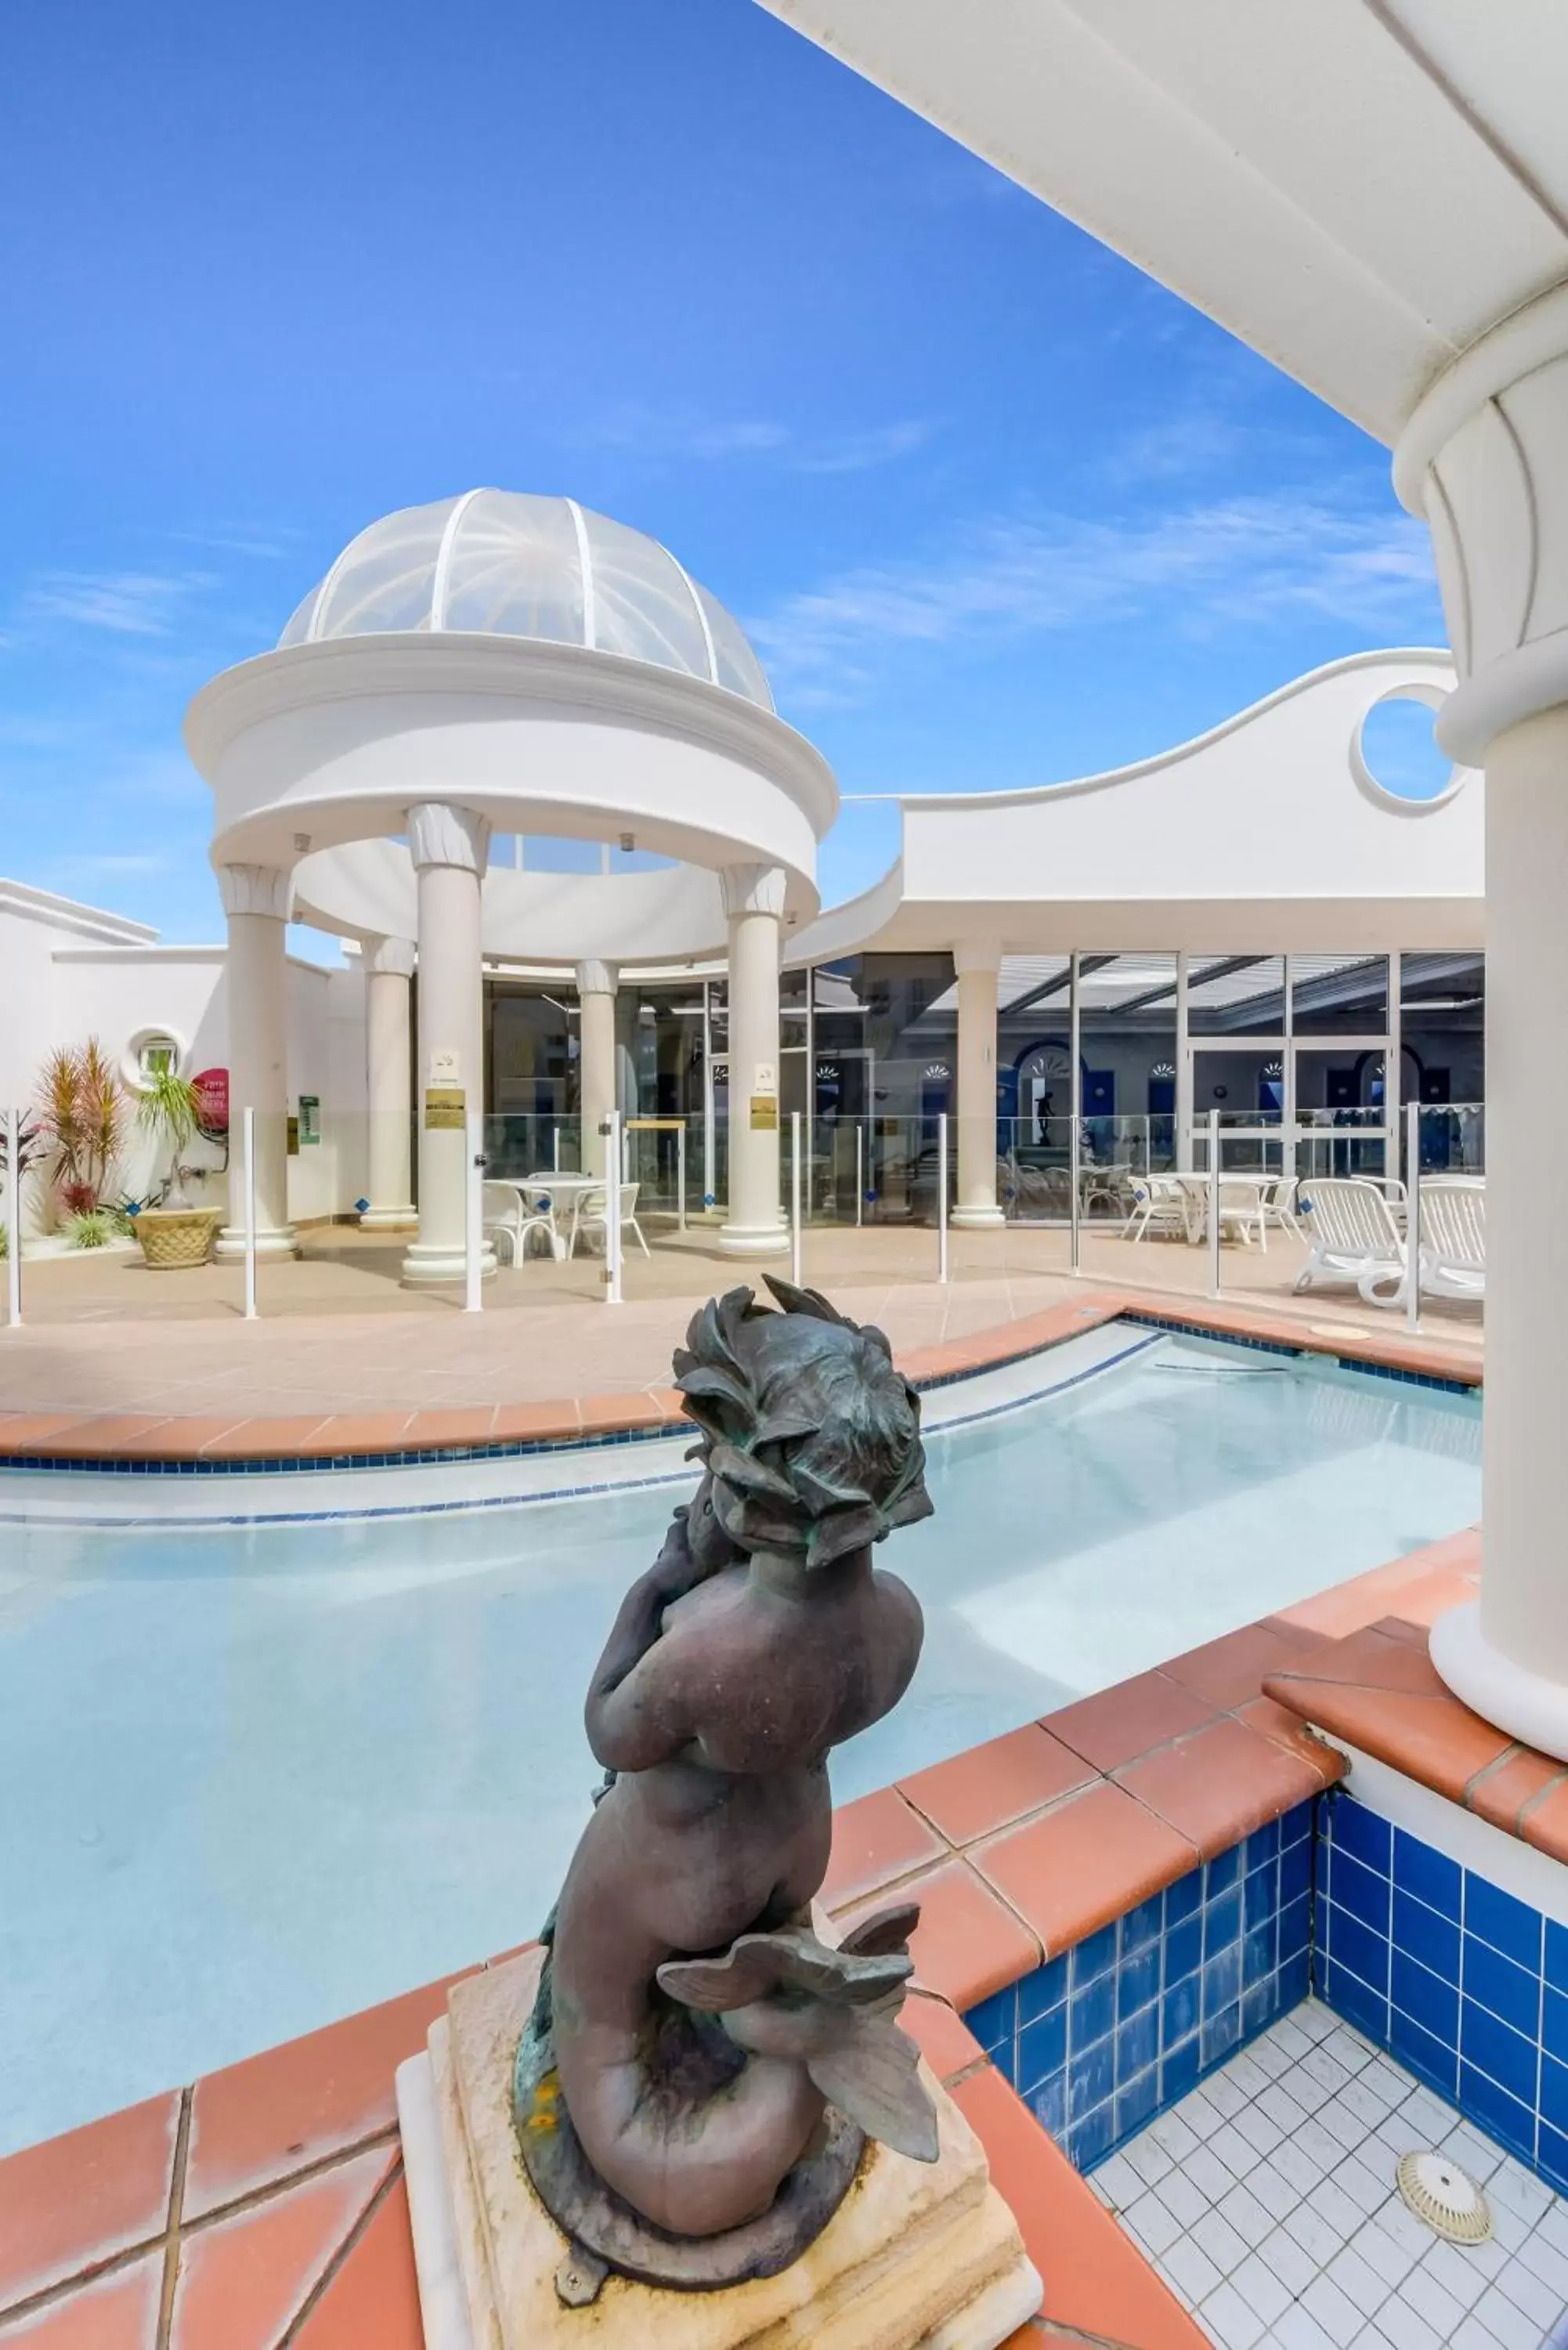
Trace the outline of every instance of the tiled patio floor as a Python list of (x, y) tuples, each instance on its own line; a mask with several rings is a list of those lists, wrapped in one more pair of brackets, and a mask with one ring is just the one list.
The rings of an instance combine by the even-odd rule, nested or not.
[[(1568, 2204), (1316, 2001), (1306, 2002), (1099, 2168), (1090, 2182), (1220, 2350), (1540, 2350), (1568, 2317)], [(1394, 2182), (1400, 2155), (1439, 2147), (1486, 2189), (1493, 2212), (1493, 2238), (1479, 2246), (1449, 2245), (1407, 2210)]]
[[(48, 1261), (26, 1267), (22, 1330), (0, 1330), (0, 1410), (200, 1416), (206, 1419), (494, 1408), (578, 1397), (650, 1397), (669, 1380), (670, 1354), (696, 1305), (717, 1290), (761, 1274), (720, 1256), (708, 1234), (663, 1244), (630, 1269), (627, 1303), (613, 1311), (598, 1304), (597, 1267), (532, 1263), (489, 1284), (482, 1315), (463, 1315), (451, 1299), (414, 1296), (397, 1286), (398, 1243), (366, 1242), (334, 1228), (309, 1235), (303, 1259), (261, 1269), (261, 1320), (245, 1325), (234, 1267), (152, 1275), (126, 1258)], [(937, 1284), (933, 1234), (878, 1229), (811, 1232), (803, 1274), (854, 1317), (886, 1328), (901, 1357), (1096, 1298), (1208, 1313), (1205, 1254), (1178, 1246), (1095, 1239), (1079, 1279), (1066, 1272), (1064, 1234), (953, 1234), (952, 1281)], [(1402, 1317), (1363, 1305), (1352, 1292), (1291, 1296), (1279, 1243), (1266, 1260), (1272, 1288), (1238, 1286), (1217, 1310), (1220, 1323), (1324, 1344), (1339, 1337), (1396, 1356), (1409, 1347)], [(1426, 1366), (1475, 1375), (1482, 1350), (1477, 1309), (1433, 1307), (1414, 1348)], [(1231, 1248), (1226, 1268), (1251, 1277), (1266, 1261)]]

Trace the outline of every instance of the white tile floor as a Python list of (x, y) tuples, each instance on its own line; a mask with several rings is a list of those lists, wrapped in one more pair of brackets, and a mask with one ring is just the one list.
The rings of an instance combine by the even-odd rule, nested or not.
[[(1309, 2000), (1098, 2168), (1090, 2182), (1220, 2350), (1539, 2350), (1542, 2343), (1568, 2343), (1568, 2204), (1318, 2002)], [(1438, 2145), (1485, 2187), (1493, 2212), (1494, 2238), (1477, 2248), (1446, 2244), (1404, 2207), (1394, 2180), (1401, 2153)]]

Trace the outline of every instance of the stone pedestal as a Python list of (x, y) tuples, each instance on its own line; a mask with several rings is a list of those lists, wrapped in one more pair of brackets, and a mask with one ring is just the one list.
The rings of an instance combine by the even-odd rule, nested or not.
[(398, 2093), (427, 2350), (557, 2350), (557, 2345), (594, 2344), (596, 2350), (997, 2350), (1040, 2306), (1041, 2288), (1009, 2210), (990, 2184), (983, 2150), (956, 2106), (927, 2074), (940, 2118), (940, 2155), (935, 2165), (919, 2164), (874, 2146), (837, 2214), (803, 2258), (777, 2276), (711, 2293), (678, 2293), (609, 2275), (591, 2300), (592, 2280), (573, 2270), (570, 2246), (535, 2198), (515, 2147), (510, 2105), (514, 2051), (537, 1986), (543, 1955), (537, 1950), (457, 1984), (424, 2055), (400, 2068)]

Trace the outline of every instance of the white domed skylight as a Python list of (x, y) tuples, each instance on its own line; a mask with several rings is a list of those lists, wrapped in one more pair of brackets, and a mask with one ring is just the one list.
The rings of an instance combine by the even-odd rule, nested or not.
[(279, 640), (279, 650), (327, 639), (396, 631), (453, 631), (515, 636), (607, 651), (701, 678), (772, 711), (773, 698), (757, 655), (732, 616), (692, 579), (659, 542), (564, 498), (484, 489), (386, 515), (358, 536), (293, 614)]

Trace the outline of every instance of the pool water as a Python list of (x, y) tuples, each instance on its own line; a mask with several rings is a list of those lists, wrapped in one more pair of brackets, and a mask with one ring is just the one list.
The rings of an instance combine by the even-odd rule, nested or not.
[[(171, 2085), (529, 1938), (547, 1914), (597, 1778), (580, 1725), (583, 1691), (623, 1589), (656, 1553), (677, 1487), (429, 1516), (153, 1532), (36, 1526), (0, 1537), (0, 2153)], [(916, 1588), (928, 1615), (923, 1663), (902, 1709), (835, 1757), (836, 1797), (854, 1797), (1476, 1520), (1480, 1506), (1480, 1411), (1469, 1398), (1168, 1336), (1061, 1391), (929, 1438), (934, 1518), (893, 1538), (882, 1556)], [(1041, 1378), (1061, 1378), (1066, 1348), (1042, 1361)]]

